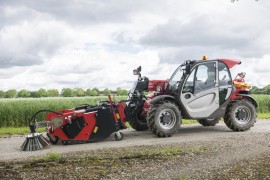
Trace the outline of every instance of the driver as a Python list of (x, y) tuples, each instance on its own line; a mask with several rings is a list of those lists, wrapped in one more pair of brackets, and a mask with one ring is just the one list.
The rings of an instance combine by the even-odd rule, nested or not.
[(216, 74), (216, 69), (213, 67), (209, 67), (208, 65), (208, 69), (207, 72), (208, 76), (205, 82), (205, 89), (215, 86)]

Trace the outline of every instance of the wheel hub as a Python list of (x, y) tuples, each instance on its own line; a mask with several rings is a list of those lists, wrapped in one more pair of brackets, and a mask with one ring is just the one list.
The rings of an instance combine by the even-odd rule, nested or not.
[(248, 107), (244, 106), (241, 106), (235, 109), (235, 117), (236, 121), (240, 124), (247, 124), (251, 119), (251, 113)]
[(163, 123), (167, 124), (172, 120), (172, 116), (169, 114), (168, 113), (164, 114), (161, 118), (162, 122), (165, 122)]
[(160, 112), (159, 117), (159, 124), (162, 128), (167, 130), (172, 128), (175, 125), (176, 121), (176, 114), (170, 109), (164, 109)]
[(242, 110), (240, 110), (237, 114), (238, 118), (242, 120), (246, 117), (246, 113)]

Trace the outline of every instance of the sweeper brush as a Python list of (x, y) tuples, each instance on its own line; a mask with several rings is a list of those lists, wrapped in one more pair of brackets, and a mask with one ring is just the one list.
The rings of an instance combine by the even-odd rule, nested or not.
[(48, 125), (47, 124), (47, 122), (36, 122), (36, 120), (35, 120), (37, 115), (42, 112), (52, 112), (54, 111), (46, 110), (43, 110), (36, 112), (32, 117), (29, 122), (29, 125), (30, 133), (26, 135), (26, 139), (22, 145), (21, 148), (22, 151), (33, 151), (37, 150), (42, 149), (50, 144), (49, 140), (44, 137), (43, 137), (42, 133), (38, 133), (36, 132), (36, 128), (44, 126)]
[[(60, 142), (65, 145), (82, 143), (98, 141), (105, 139), (113, 133), (116, 140), (123, 140), (123, 134), (119, 131), (126, 128), (125, 121), (125, 116), (124, 109), (127, 103), (123, 102), (112, 102), (110, 95), (109, 97), (109, 101), (100, 101), (97, 106), (87, 105), (81, 105), (72, 109), (61, 110), (57, 111), (47, 110), (41, 110), (35, 113), (32, 117), (29, 123), (30, 133), (26, 136), (26, 140), (21, 147), (21, 150), (26, 151), (32, 151), (36, 150), (41, 149), (49, 144), (57, 144)], [(47, 135), (47, 139), (40, 134), (35, 132), (37, 127), (46, 127)], [(45, 121), (40, 122), (36, 122), (36, 116), (43, 112), (47, 112), (46, 116)]]
[(24, 151), (33, 151), (37, 150), (42, 149), (47, 146), (49, 145), (49, 141), (44, 137), (43, 137), (41, 133), (31, 133), (27, 135), (26, 134), (26, 139), (22, 146), (21, 145), (21, 150)]

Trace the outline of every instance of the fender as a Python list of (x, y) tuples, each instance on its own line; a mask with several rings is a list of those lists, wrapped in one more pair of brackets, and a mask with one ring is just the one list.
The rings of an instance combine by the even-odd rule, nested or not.
[(169, 95), (160, 95), (155, 97), (149, 102), (152, 104), (154, 104), (160, 101), (160, 100), (167, 99), (175, 101), (175, 98), (173, 96)]
[(240, 96), (249, 100), (253, 103), (251, 104), (254, 104), (257, 109), (258, 105), (258, 104), (255, 99), (251, 96), (247, 94), (237, 94), (237, 96)]

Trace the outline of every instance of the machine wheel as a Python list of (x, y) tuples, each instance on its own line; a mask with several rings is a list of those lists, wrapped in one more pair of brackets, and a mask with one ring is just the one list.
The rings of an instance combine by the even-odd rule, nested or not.
[(116, 141), (121, 141), (123, 138), (123, 133), (121, 132), (116, 132), (114, 135)]
[(143, 105), (142, 107), (137, 109), (136, 111), (135, 109), (134, 116), (132, 119), (129, 119), (129, 123), (132, 128), (138, 131), (144, 131), (148, 129), (147, 123), (146, 121), (146, 117), (141, 115), (141, 113), (140, 115)]
[(227, 126), (228, 127), (234, 131), (243, 131), (248, 130), (253, 126), (256, 121), (256, 111), (255, 106), (249, 101), (244, 99), (231, 103), (227, 108), (226, 113), (224, 117), (224, 121)]
[(68, 141), (62, 141), (62, 144), (65, 145), (69, 145), (70, 143), (70, 141), (66, 140)]
[(182, 118), (180, 112), (178, 108), (174, 103), (167, 101), (163, 101), (158, 104), (154, 105), (148, 112), (147, 119), (147, 123), (150, 130), (152, 132), (157, 136), (160, 137), (169, 137), (175, 133), (179, 128)]
[(201, 125), (206, 126), (214, 126), (218, 123), (219, 123), (220, 118), (216, 118), (212, 120), (205, 119), (201, 119), (197, 120)]
[(54, 145), (58, 143), (59, 139), (59, 137), (58, 136), (54, 136), (47, 134), (47, 136), (49, 139), (50, 143)]

